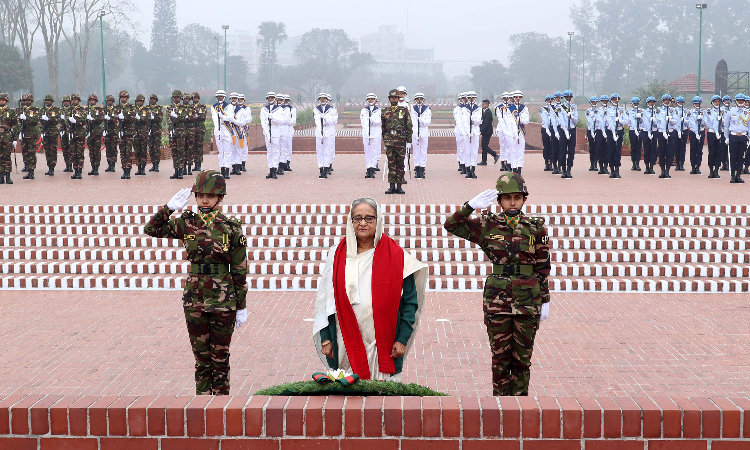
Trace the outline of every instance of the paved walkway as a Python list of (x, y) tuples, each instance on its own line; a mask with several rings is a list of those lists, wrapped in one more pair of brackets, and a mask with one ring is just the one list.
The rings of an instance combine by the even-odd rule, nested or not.
[[(747, 396), (750, 383), (750, 337), (747, 330), (750, 294), (562, 294), (554, 295), (549, 321), (544, 322), (537, 338), (530, 394), (536, 396)], [(3, 325), (0, 335), (8, 348), (0, 365), (0, 394), (192, 395), (192, 360), (178, 292), (48, 292), (0, 292)], [(249, 321), (235, 336), (232, 348), (232, 394), (249, 395), (268, 385), (306, 379), (322, 366), (313, 354), (310, 321), (314, 294), (298, 292), (270, 293), (251, 292), (248, 299)], [(426, 308), (407, 367), (405, 382), (417, 382), (453, 395), (491, 395), (488, 345), (482, 321), (480, 294), (429, 293)]]

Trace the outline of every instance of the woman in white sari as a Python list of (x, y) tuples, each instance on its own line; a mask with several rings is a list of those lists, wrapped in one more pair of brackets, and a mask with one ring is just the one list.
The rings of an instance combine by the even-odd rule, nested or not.
[(378, 204), (372, 198), (363, 198), (354, 201), (346, 223), (346, 238), (331, 248), (318, 287), (315, 304), (314, 342), (321, 361), (330, 369), (340, 369), (358, 374), (359, 378), (400, 382), (405, 357), (413, 343), (424, 303), (428, 267), (403, 250), (395, 241), (383, 233), (383, 216)]

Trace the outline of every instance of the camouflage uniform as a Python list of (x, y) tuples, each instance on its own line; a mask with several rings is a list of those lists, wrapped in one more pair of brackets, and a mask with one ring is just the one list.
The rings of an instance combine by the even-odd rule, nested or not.
[(68, 127), (69, 123), (67, 120), (71, 108), (70, 101), (70, 96), (67, 95), (63, 96), (62, 105), (60, 108), (61, 119), (59, 123), (60, 141), (60, 145), (63, 155), (64, 162), (67, 167), (62, 171), (67, 172), (73, 172), (72, 168)]
[[(103, 107), (99, 106), (95, 103), (93, 106), (89, 104), (88, 108), (88, 113), (93, 119), (88, 121), (88, 133), (87, 144), (89, 151), (90, 163), (93, 170), (87, 175), (99, 175), (98, 170), (101, 163), (101, 154), (102, 140), (104, 128), (104, 121), (105, 111)], [(91, 94), (88, 99), (90, 101), (98, 102), (98, 98), (95, 94)]]
[(33, 171), (35, 170), (37, 161), (36, 146), (40, 136), (39, 124), (42, 113), (39, 107), (33, 106), (33, 97), (31, 94), (24, 94), (21, 101), (31, 101), (32, 104), (28, 106), (21, 106), (17, 112), (17, 117), (23, 113), (27, 118), (21, 122), (20, 131), (24, 134), (21, 143), (21, 147), (25, 169), (30, 173), (23, 178), (28, 179), (34, 179)]
[[(75, 173), (71, 178), (74, 179), (81, 179), (81, 174), (85, 158), (85, 148), (87, 131), (86, 126), (88, 111), (88, 107), (80, 104), (72, 105), (66, 118), (69, 134), (70, 156), (73, 169)], [(71, 100), (80, 99), (79, 94), (71, 94)], [(70, 118), (74, 118), (77, 121), (74, 123), (70, 122)]]
[[(181, 99), (182, 95), (178, 89), (173, 92), (173, 102), (166, 109), (165, 113), (170, 124), (169, 128), (170, 136), (170, 145), (175, 173), (169, 178), (176, 179), (182, 179), (183, 174), (182, 170), (185, 164), (185, 122), (188, 120), (189, 114), (188, 108), (186, 108), (178, 102), (174, 104), (174, 98), (179, 96)], [(178, 117), (172, 116), (173, 111)]]
[[(183, 293), (183, 304), (188, 331), (195, 359), (196, 395), (228, 395), (230, 390), (229, 363), (229, 349), (237, 311), (246, 308), (247, 283), (247, 255), (246, 240), (239, 220), (226, 217), (217, 210), (207, 214), (184, 211), (180, 216), (170, 220), (171, 211), (166, 205), (154, 215), (143, 230), (151, 237), (179, 239), (183, 241), (191, 267)], [(226, 190), (224, 178), (216, 171), (203, 171), (197, 175), (193, 192), (224, 194)]]
[[(195, 118), (195, 105), (189, 103), (192, 98), (192, 95), (187, 93), (183, 93), (183, 107), (188, 111), (188, 116), (185, 122), (185, 142), (184, 157), (187, 170), (187, 174), (192, 175), (192, 164), (194, 160)], [(185, 173), (185, 167), (183, 167), (183, 176)]]
[[(49, 170), (46, 175), (54, 176), (54, 169), (57, 163), (58, 155), (57, 148), (58, 140), (58, 136), (57, 132), (60, 121), (60, 117), (61, 113), (60, 108), (51, 105), (49, 106), (44, 106), (41, 111), (42, 115), (47, 117), (48, 120), (41, 120), (42, 125), (41, 129), (42, 135), (42, 146), (44, 150), (46, 162)], [(48, 94), (44, 97), (45, 102), (54, 100), (53, 96)]]
[[(510, 221), (519, 220), (512, 229), (505, 214), (486, 213), (477, 218), (470, 218), (474, 209), (467, 203), (445, 221), (444, 228), (453, 235), (461, 237), (479, 245), (493, 265), (493, 273), (486, 278), (483, 297), (484, 321), (486, 326), (492, 353), (493, 379), (493, 395), (528, 395), (531, 360), (535, 335), (538, 328), (541, 305), (550, 301), (548, 282), (550, 266), (548, 237), (543, 218), (527, 217), (521, 213)], [(521, 175), (509, 172), (498, 178), (497, 187), (499, 193), (527, 192)]]
[(116, 112), (115, 114), (114, 96), (110, 95), (106, 95), (106, 102), (113, 101), (112, 105), (106, 104), (103, 108), (105, 115), (109, 117), (108, 120), (105, 116), (104, 125), (104, 137), (105, 151), (108, 167), (105, 171), (108, 172), (114, 172), (117, 160), (118, 144), (118, 135), (117, 131), (118, 127), (118, 120)]
[[(158, 172), (161, 154), (162, 138), (162, 126), (164, 115), (164, 107), (155, 103), (148, 106), (150, 110), (149, 123), (150, 131), (148, 139), (149, 153), (153, 167), (148, 171)], [(154, 94), (151, 93), (150, 100), (158, 101), (158, 97)]]
[[(118, 116), (119, 132), (119, 145), (121, 164), (124, 173), (121, 178), (126, 179), (130, 179), (130, 171), (132, 167), (133, 153), (133, 139), (135, 132), (135, 121), (136, 109), (135, 105), (128, 103), (129, 95), (127, 91), (120, 91), (120, 103), (114, 109), (115, 116)], [(119, 119), (119, 114), (123, 114), (123, 119)], [(122, 98), (126, 98), (126, 102), (122, 102)]]
[[(381, 113), (382, 123), (382, 138), (385, 146), (388, 163), (388, 182), (392, 184), (403, 184), (404, 180), (404, 160), (406, 153), (406, 144), (412, 140), (412, 124), (409, 109), (402, 106), (392, 106), (383, 108)], [(389, 98), (394, 92), (393, 90), (389, 94)]]
[(199, 102), (200, 97), (198, 93), (194, 91), (193, 96), (193, 103), (195, 118), (195, 127), (193, 141), (193, 145), (194, 151), (192, 160), (195, 164), (195, 170), (200, 170), (203, 160), (203, 146), (206, 130), (206, 122), (208, 106)]
[[(18, 123), (17, 115), (15, 110), (6, 106), (0, 106), (0, 184), (13, 183), (10, 179), (10, 173), (12, 169), (11, 153), (13, 152), (12, 143), (16, 138), (17, 135), (16, 130)], [(0, 99), (4, 99), (7, 104), (8, 96), (4, 93), (0, 93)]]
[(135, 131), (133, 143), (134, 154), (138, 170), (134, 175), (146, 175), (145, 171), (145, 167), (147, 163), (148, 153), (148, 141), (150, 114), (150, 107), (145, 104), (145, 96), (139, 93), (136, 97), (135, 111), (139, 118), (134, 121), (135, 127)]

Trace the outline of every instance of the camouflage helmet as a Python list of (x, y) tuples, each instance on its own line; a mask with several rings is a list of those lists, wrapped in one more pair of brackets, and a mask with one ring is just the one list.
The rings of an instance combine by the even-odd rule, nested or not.
[(54, 97), (50, 94), (48, 94), (44, 96), (44, 101), (54, 101)]
[(193, 92), (192, 95), (193, 98), (200, 98), (200, 94), (197, 92)]
[(80, 99), (81, 99), (79, 94), (75, 93), (73, 94), (71, 94), (71, 100), (72, 100), (76, 99), (80, 101)]
[(119, 92), (119, 98), (126, 97), (130, 98), (129, 97), (129, 94), (127, 90), (123, 90)]
[(64, 95), (62, 98), (63, 103), (64, 102), (72, 100), (70, 99), (72, 98), (68, 95)]
[(400, 97), (400, 96), (397, 89), (391, 89), (389, 92), (388, 97)]
[(0, 99), (4, 99), (4, 100), (8, 101), (9, 99), (8, 95), (5, 93), (0, 93)]
[(182, 92), (179, 90), (173, 90), (172, 95), (172, 97), (182, 97)]
[(145, 96), (142, 94), (138, 94), (136, 97), (136, 101), (145, 101)]
[(210, 170), (203, 170), (196, 177), (192, 192), (196, 194), (200, 193), (207, 194), (226, 195), (226, 182), (220, 171)]
[(183, 101), (185, 99), (192, 99), (192, 95), (188, 92), (184, 92), (186, 93), (183, 93), (182, 97)]
[(95, 100), (93, 101), (98, 102), (98, 96), (95, 94), (90, 94), (88, 98), (88, 101)]
[(513, 172), (507, 172), (499, 177), (497, 181), (496, 188), (499, 195), (513, 193), (521, 193), (525, 196), (529, 195), (523, 178), (520, 174)]
[(108, 101), (114, 101), (115, 99), (113, 95), (106, 95), (105, 100)]
[(32, 101), (33, 103), (34, 98), (32, 94), (24, 94), (22, 97), (22, 101)]
[(158, 101), (158, 96), (155, 94), (151, 94), (149, 98), (152, 100), (154, 100)]

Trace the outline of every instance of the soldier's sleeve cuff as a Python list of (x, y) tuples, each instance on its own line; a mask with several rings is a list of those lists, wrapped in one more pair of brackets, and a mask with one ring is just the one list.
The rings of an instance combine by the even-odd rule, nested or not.
[(458, 212), (464, 215), (470, 215), (474, 212), (474, 208), (470, 206), (468, 201), (464, 203), (462, 207)]

